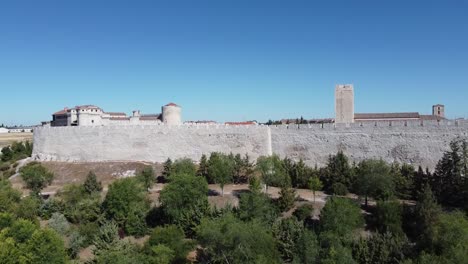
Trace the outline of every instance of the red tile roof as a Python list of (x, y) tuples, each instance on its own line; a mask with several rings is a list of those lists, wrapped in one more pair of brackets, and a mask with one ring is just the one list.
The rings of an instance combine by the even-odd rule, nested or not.
[(166, 106), (175, 106), (180, 107), (178, 105), (172, 102), (165, 105)]
[(257, 123), (253, 121), (248, 121), (244, 122), (225, 122), (226, 125), (256, 125)]
[(68, 109), (69, 108), (65, 108), (62, 110), (58, 111), (53, 114), (54, 115), (63, 115), (67, 113)]

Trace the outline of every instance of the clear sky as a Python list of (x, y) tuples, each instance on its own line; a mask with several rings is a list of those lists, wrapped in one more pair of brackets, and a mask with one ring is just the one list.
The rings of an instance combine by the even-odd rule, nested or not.
[(120, 0), (104, 1), (90, 0), (70, 1), (4, 0), (0, 4), (0, 124), (34, 124), (51, 118), (50, 114), (67, 106), (95, 104), (107, 111), (130, 111), (138, 109), (145, 113), (159, 113), (163, 104), (174, 102), (183, 106), (183, 120), (203, 120), (234, 121), (279, 119), (289, 117), (317, 118), (334, 116), (334, 85), (341, 83), (353, 83), (355, 88), (355, 112), (417, 111), (430, 114), (432, 104), (445, 103), (448, 117), (468, 117), (468, 0), (417, 1), (413, 0), (363, 1), (355, 0), (291, 1), (219, 0), (155, 1)]

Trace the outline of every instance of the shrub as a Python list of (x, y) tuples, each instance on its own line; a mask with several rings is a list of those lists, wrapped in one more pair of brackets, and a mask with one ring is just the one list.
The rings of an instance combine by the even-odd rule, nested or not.
[(57, 213), (53, 213), (52, 216), (48, 222), (48, 227), (49, 227), (58, 233), (58, 234), (65, 235), (67, 234), (70, 228), (70, 225), (63, 214)]
[(312, 214), (314, 210), (314, 208), (312, 205), (308, 204), (306, 204), (299, 206), (293, 213), (293, 214), (299, 221), (303, 221), (309, 218)]

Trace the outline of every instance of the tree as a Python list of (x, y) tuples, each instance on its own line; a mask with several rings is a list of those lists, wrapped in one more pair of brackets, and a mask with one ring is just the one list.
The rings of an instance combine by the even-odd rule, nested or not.
[(91, 170), (88, 174), (86, 179), (83, 185), (84, 186), (84, 190), (89, 194), (98, 193), (102, 191), (102, 186), (101, 182), (99, 182), (98, 183), (96, 174), (92, 171)]
[(141, 181), (146, 189), (149, 190), (153, 185), (156, 180), (154, 170), (152, 166), (145, 166), (143, 170), (138, 174), (138, 177)]
[(204, 154), (202, 154), (199, 165), (197, 173), (198, 176), (201, 176), (206, 178), (209, 183), (208, 176), (208, 160), (206, 155)]
[(208, 192), (208, 185), (204, 178), (189, 174), (171, 175), (172, 180), (164, 188), (160, 193), (159, 199), (164, 210), (164, 211), (171, 221), (179, 221), (183, 216), (184, 211), (189, 211), (194, 208), (200, 206), (200, 204), (207, 204), (208, 200), (207, 196)]
[(46, 264), (53, 263), (66, 263), (67, 256), (65, 248), (64, 243), (60, 237), (53, 231), (48, 229), (44, 229), (42, 230), (36, 230), (33, 234), (31, 238), (25, 245), (25, 251), (24, 253), (28, 263)]
[(334, 187), (340, 186), (344, 186), (347, 190), (351, 187), (353, 180), (353, 174), (347, 157), (341, 150), (335, 155), (329, 156), (328, 161), (323, 174), (324, 178), (323, 181), (325, 189), (329, 192), (334, 194), (343, 195), (348, 192), (344, 193), (341, 191), (337, 193)]
[(3, 147), (1, 151), (2, 155), (1, 156), (1, 161), (5, 162), (10, 161), (13, 157), (13, 152), (8, 145), (7, 147)]
[(172, 171), (172, 163), (173, 163), (171, 159), (169, 157), (164, 163), (164, 167), (163, 169), (162, 176), (165, 180), (169, 179), (170, 176)]
[(33, 193), (38, 194), (44, 188), (51, 183), (54, 177), (54, 174), (50, 172), (44, 167), (39, 163), (33, 162), (25, 166), (20, 169), (21, 176), (26, 185)]
[(468, 218), (462, 213), (457, 211), (452, 213), (444, 213), (440, 215), (439, 222), (434, 226), (433, 247), (433, 253), (443, 256), (447, 259), (454, 260), (447, 262), (458, 263), (466, 262), (466, 260), (468, 249)]
[(276, 155), (266, 157), (264, 156), (258, 158), (256, 168), (260, 173), (262, 177), (263, 182), (266, 186), (266, 190), (268, 193), (268, 186), (277, 186), (282, 187), (280, 186), (290, 185), (290, 179), (285, 168), (281, 159)]
[(456, 139), (450, 143), (450, 151), (445, 152), (442, 158), (438, 163), (435, 170), (434, 180), (432, 187), (435, 195), (440, 203), (452, 206), (463, 207), (461, 206), (466, 206), (466, 200), (468, 197), (468, 182), (467, 178), (468, 172), (468, 148), (466, 140), (462, 140)]
[(353, 243), (353, 255), (354, 259), (358, 261), (358, 263), (368, 264), (379, 263), (402, 263), (405, 258), (405, 253), (407, 253), (410, 247), (406, 238), (407, 237), (397, 236), (391, 233), (386, 233), (382, 234), (378, 233), (373, 233), (370, 237), (366, 239), (362, 238), (357, 241)]
[(298, 220), (302, 222), (311, 217), (313, 212), (314, 212), (314, 208), (312, 205), (308, 204), (304, 204), (300, 206), (293, 212), (293, 216), (295, 216)]
[(364, 196), (365, 200), (365, 205), (368, 206), (368, 196), (372, 197), (376, 199), (387, 199), (393, 195), (394, 191), (394, 185), (392, 179), (390, 175), (390, 167), (382, 160), (365, 160), (360, 162), (357, 169), (357, 175), (355, 183), (355, 190), (358, 195)]
[(240, 195), (238, 211), (239, 218), (244, 221), (250, 221), (255, 219), (263, 223), (270, 224), (276, 219), (278, 213), (267, 195), (263, 193), (259, 192), (251, 192), (249, 193), (244, 193)]
[(295, 189), (288, 186), (282, 186), (280, 192), (280, 196), (278, 200), (278, 205), (280, 210), (284, 212), (285, 211), (287, 211), (292, 208), (297, 197)]
[(129, 223), (129, 220), (133, 220), (135, 219), (130, 217), (135, 208), (144, 212), (149, 211), (149, 202), (146, 198), (146, 192), (139, 182), (133, 178), (125, 178), (114, 181), (109, 187), (108, 192), (102, 205), (108, 219), (114, 219), (119, 226), (124, 227)]
[[(183, 159), (179, 159), (175, 161), (172, 165), (171, 176), (174, 175), (186, 174), (195, 176), (197, 172), (196, 166), (195, 165), (192, 160), (188, 159), (189, 158), (185, 158)], [(172, 178), (170, 177), (169, 177), (170, 179)]]
[(363, 226), (364, 221), (359, 206), (350, 200), (346, 198), (336, 197), (331, 197), (327, 202), (321, 212), (320, 219), (320, 228), (321, 232), (326, 232), (330, 231), (337, 235), (341, 237), (345, 237), (351, 235), (354, 230)]
[(313, 194), (313, 201), (315, 205), (315, 203), (316, 191), (320, 191), (323, 187), (323, 185), (319, 178), (320, 177), (311, 177), (309, 181), (309, 188), (312, 190)]
[(276, 220), (272, 227), (273, 234), (276, 240), (277, 240), (279, 252), (281, 253), (283, 260), (287, 263), (292, 262), (294, 258), (296, 251), (296, 246), (301, 238), (302, 234), (305, 230), (303, 224), (294, 218), (289, 218), (285, 219)]
[(404, 236), (402, 228), (402, 208), (398, 200), (389, 200), (385, 201), (379, 200), (377, 204), (375, 216), (377, 226), (377, 230), (382, 234), (389, 233), (393, 234), (395, 236)]
[(50, 219), (49, 220), (47, 226), (56, 232), (61, 235), (66, 235), (70, 229), (70, 225), (66, 219), (63, 214), (58, 213), (54, 213)]
[(15, 209), (16, 205), (20, 202), (21, 198), (21, 193), (18, 191), (12, 188), (10, 180), (6, 180), (0, 179), (0, 212), (13, 212)]
[(224, 185), (227, 183), (232, 182), (234, 170), (234, 163), (232, 159), (225, 155), (221, 153), (213, 153), (210, 157), (208, 168), (208, 172), (209, 178), (214, 179), (214, 181), (220, 185), (222, 196), (224, 196)]
[(273, 237), (264, 226), (257, 222), (243, 222), (237, 219), (232, 214), (228, 214), (216, 219), (203, 219), (197, 230), (197, 237), (204, 250), (204, 255), (207, 259), (199, 260), (202, 263), (280, 263), (279, 253), (276, 247), (275, 241)]
[[(173, 255), (173, 261), (177, 263), (185, 263), (184, 261), (186, 258), (189, 251), (194, 247), (193, 243), (186, 240), (184, 234), (183, 230), (178, 227), (174, 225), (167, 225), (167, 226), (155, 228), (151, 234), (145, 246), (147, 251), (149, 249), (153, 250), (155, 246), (159, 246), (163, 245), (171, 250)], [(160, 257), (162, 252), (159, 252)], [(164, 254), (167, 255), (167, 253)]]
[(431, 248), (431, 241), (433, 241), (435, 229), (434, 228), (440, 217), (441, 209), (437, 203), (435, 199), (429, 186), (426, 185), (423, 192), (419, 195), (418, 200), (415, 211), (417, 232), (419, 235), (420, 246), (423, 248)]

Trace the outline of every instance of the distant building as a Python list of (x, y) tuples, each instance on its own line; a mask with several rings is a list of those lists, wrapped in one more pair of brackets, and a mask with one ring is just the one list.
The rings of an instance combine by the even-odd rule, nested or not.
[[(173, 103), (171, 103), (162, 107), (162, 114), (141, 114), (139, 110), (133, 111), (133, 116), (128, 116), (122, 112), (106, 112), (100, 107), (93, 105), (86, 105), (76, 106), (73, 108), (65, 108), (52, 114), (52, 120), (50, 123), (51, 126), (100, 126), (117, 124), (121, 125), (130, 124), (134, 125), (141, 124), (158, 124), (163, 122), (169, 125), (177, 125), (182, 123), (181, 118), (181, 107)], [(43, 122), (43, 125), (47, 125), (47, 122)]]
[(344, 85), (337, 85), (335, 89), (335, 111), (336, 109), (335, 123), (346, 123), (363, 122), (386, 121), (407, 121), (422, 120), (420, 121), (429, 120), (440, 120), (445, 119), (445, 109), (444, 105), (439, 104), (432, 106), (432, 115), (422, 115), (417, 112), (403, 112), (381, 113), (354, 113), (354, 96), (353, 85), (349, 84)]
[(7, 133), (9, 133), (9, 129), (8, 129), (4, 127), (0, 127), (0, 134)]
[(226, 122), (223, 124), (233, 126), (250, 125), (257, 125), (257, 122), (253, 121), (246, 121), (244, 122)]
[(32, 133), (34, 128), (33, 126), (15, 126), (13, 127), (9, 127), (7, 128), (10, 134), (11, 133)]

